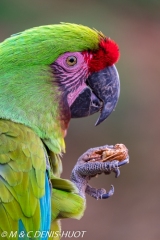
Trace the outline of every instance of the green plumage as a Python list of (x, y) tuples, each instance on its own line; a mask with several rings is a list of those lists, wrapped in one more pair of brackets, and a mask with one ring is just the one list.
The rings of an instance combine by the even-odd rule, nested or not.
[(1, 177), (0, 186), (0, 211), (1, 215), (0, 228), (1, 231), (6, 231), (9, 233), (12, 231), (17, 231), (18, 227), (18, 220), (21, 219), (24, 223), (27, 230), (28, 231), (32, 229), (35, 231), (39, 229), (40, 221), (40, 208), (38, 199), (42, 197), (44, 193), (45, 174), (46, 168), (44, 148), (43, 144), (38, 136), (30, 129), (20, 124), (17, 124), (10, 121), (4, 120), (0, 120), (0, 173)]
[(6, 61), (8, 66), (15, 69), (15, 66), (20, 67), (36, 65), (48, 65), (54, 62), (60, 54), (67, 52), (81, 51), (88, 50), (94, 50), (98, 49), (99, 43), (99, 37), (103, 34), (84, 26), (75, 24), (68, 24), (64, 23), (64, 24), (51, 25), (36, 27), (14, 35), (7, 39), (1, 44), (0, 53), (3, 59), (4, 66), (2, 68), (6, 66)]
[[(27, 231), (35, 231), (40, 228), (40, 209), (39, 200), (44, 194), (46, 163), (45, 157), (46, 151), (42, 142), (38, 136), (29, 128), (19, 124), (6, 120), (0, 120), (0, 173), (1, 177), (0, 186), (0, 212), (1, 216), (0, 225), (0, 235), (3, 231), (12, 232), (10, 231), (16, 232), (18, 228), (18, 220), (21, 219)], [(71, 217), (79, 219), (82, 215), (85, 208), (84, 200), (79, 195), (78, 197), (76, 187), (69, 181), (55, 177), (51, 169), (50, 175), (53, 188), (52, 193), (52, 198), (51, 202), (52, 208), (52, 221), (51, 230), (59, 226), (59, 219), (62, 218)], [(53, 153), (51, 155), (52, 164), (56, 166), (57, 160), (61, 166), (59, 157)], [(54, 167), (53, 171), (57, 171), (56, 167)]]
[(82, 215), (85, 208), (85, 202), (77, 193), (77, 189), (70, 181), (59, 178), (62, 170), (62, 166), (59, 154), (65, 151), (64, 136), (65, 128), (61, 116), (60, 95), (57, 85), (54, 82), (54, 76), (50, 66), (57, 58), (61, 54), (68, 52), (91, 50), (97, 50), (102, 33), (96, 31), (84, 26), (73, 24), (60, 24), (37, 27), (30, 29), (12, 36), (0, 44), (0, 176), (0, 234), (4, 231), (17, 231), (18, 227), (18, 220), (21, 219), (27, 231), (36, 231), (40, 226), (40, 207), (39, 200), (45, 193), (46, 154), (48, 154), (51, 168), (49, 175), (53, 186), (51, 203), (52, 209), (52, 220), (51, 229), (56, 230), (60, 229), (59, 220), (61, 218), (71, 217), (79, 219)]

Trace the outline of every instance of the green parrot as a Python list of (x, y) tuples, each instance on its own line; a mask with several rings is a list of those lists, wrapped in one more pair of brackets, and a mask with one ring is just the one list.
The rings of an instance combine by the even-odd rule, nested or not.
[[(64, 139), (66, 135), (70, 119), (88, 116), (95, 113), (100, 112), (96, 125), (100, 124), (115, 109), (119, 96), (119, 77), (114, 63), (119, 59), (119, 50), (117, 44), (112, 40), (96, 30), (77, 24), (63, 23), (59, 24), (36, 27), (13, 35), (0, 44), (0, 234), (4, 240), (15, 239), (60, 239), (60, 233), (53, 237), (49, 236), (34, 235), (38, 232), (60, 232), (60, 218), (81, 218), (85, 209), (85, 191), (95, 198), (106, 198), (113, 194), (113, 186), (109, 193), (100, 192), (97, 194), (88, 184), (88, 179), (96, 174), (101, 172), (99, 167), (93, 169), (89, 164), (84, 169), (82, 163), (77, 163), (72, 173), (72, 181), (60, 178), (62, 170), (61, 155), (65, 150), (65, 144)], [(118, 174), (118, 163), (111, 167)], [(107, 171), (111, 166), (107, 165), (102, 171)]]

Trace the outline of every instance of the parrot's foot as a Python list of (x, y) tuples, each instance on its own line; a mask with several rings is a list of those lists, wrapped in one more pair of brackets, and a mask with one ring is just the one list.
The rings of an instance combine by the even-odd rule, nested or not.
[[(108, 193), (104, 188), (100, 189), (92, 188), (89, 184), (88, 186), (88, 182), (91, 178), (103, 173), (105, 174), (109, 174), (114, 171), (116, 179), (120, 174), (120, 170), (119, 167), (129, 162), (128, 152), (124, 154), (125, 159), (117, 160), (113, 160), (113, 151), (115, 150), (115, 146), (110, 146), (106, 145), (104, 146), (90, 149), (86, 152), (78, 159), (77, 163), (72, 171), (71, 178), (72, 182), (76, 185), (79, 191), (79, 193), (84, 199), (85, 197), (85, 193), (86, 193), (93, 197), (97, 199), (104, 199), (108, 198), (114, 194), (114, 189), (113, 185)], [(112, 156), (107, 155), (107, 160), (108, 158), (111, 159), (106, 161), (106, 154), (108, 154), (108, 151), (112, 151)], [(118, 153), (114, 154), (114, 155), (118, 159)], [(105, 160), (104, 157), (104, 152), (105, 154)]]

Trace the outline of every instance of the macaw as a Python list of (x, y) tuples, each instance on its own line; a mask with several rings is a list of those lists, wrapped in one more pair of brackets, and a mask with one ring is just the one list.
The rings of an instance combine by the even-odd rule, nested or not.
[[(0, 44), (0, 235), (5, 233), (4, 239), (35, 239), (35, 231), (60, 231), (60, 218), (81, 218), (85, 209), (85, 199), (84, 192), (91, 192), (89, 186), (80, 179), (82, 168), (79, 173), (76, 167), (72, 174), (72, 181), (60, 178), (62, 170), (61, 155), (65, 150), (65, 144), (64, 139), (66, 135), (70, 119), (88, 116), (100, 111), (96, 126), (106, 119), (115, 108), (119, 97), (119, 77), (115, 65), (119, 57), (119, 48), (115, 42), (98, 31), (82, 25), (65, 23), (35, 27), (13, 35)], [(52, 239), (49, 235), (43, 237), (38, 235), (36, 239)], [(89, 172), (85, 171), (85, 179), (88, 179)], [(95, 168), (89, 171), (96, 175)], [(104, 198), (108, 197), (113, 191), (108, 194), (104, 194)], [(103, 198), (103, 192), (97, 198)], [(115, 170), (120, 165), (115, 165)], [(97, 194), (92, 192), (92, 197)], [(60, 239), (57, 235), (54, 239)]]

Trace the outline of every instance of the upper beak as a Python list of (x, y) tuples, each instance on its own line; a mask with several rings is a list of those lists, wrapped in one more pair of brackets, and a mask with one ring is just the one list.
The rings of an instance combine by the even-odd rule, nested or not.
[(107, 118), (115, 108), (119, 98), (120, 90), (120, 85), (119, 76), (116, 68), (114, 65), (104, 69), (99, 72), (93, 73), (88, 79), (88, 83), (92, 90), (95, 94), (102, 102), (103, 104), (101, 109), (100, 110), (100, 115), (95, 125), (97, 125), (99, 124)]
[(79, 95), (73, 103), (70, 108), (71, 110), (71, 116), (72, 118), (77, 117), (82, 117), (90, 115), (95, 113), (96, 112), (100, 111), (100, 115), (95, 125), (99, 124), (107, 118), (115, 108), (119, 98), (120, 90), (120, 85), (119, 76), (116, 68), (114, 64), (113, 66), (107, 67), (104, 69), (98, 72), (96, 72), (89, 76), (87, 80), (86, 81), (87, 85), (86, 86)]

